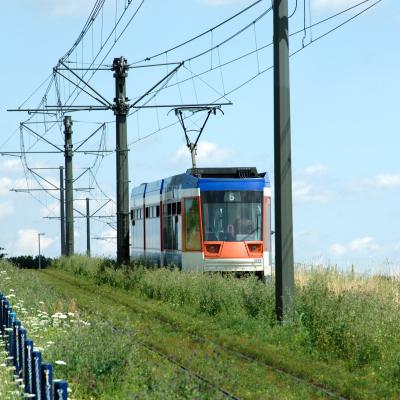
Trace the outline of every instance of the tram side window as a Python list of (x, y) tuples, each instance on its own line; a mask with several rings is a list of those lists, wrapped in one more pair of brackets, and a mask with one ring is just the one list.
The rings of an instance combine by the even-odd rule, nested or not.
[(200, 251), (201, 249), (200, 221), (199, 212), (199, 206), (197, 198), (192, 198), (190, 199), (185, 199), (184, 205), (185, 217), (184, 219), (185, 223), (185, 244), (186, 250), (193, 251)]
[(177, 226), (174, 222), (174, 219), (172, 215), (163, 215), (163, 241), (164, 249), (169, 250), (176, 250), (178, 249)]

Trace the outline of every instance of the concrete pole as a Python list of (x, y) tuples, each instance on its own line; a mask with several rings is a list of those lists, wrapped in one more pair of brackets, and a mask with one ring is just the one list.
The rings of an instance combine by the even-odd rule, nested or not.
[(38, 233), (38, 251), (39, 255), (38, 260), (38, 268), (40, 271), (41, 267), (41, 241), (40, 237), (46, 234), (44, 233)]
[(60, 165), (60, 217), (61, 241), (61, 256), (65, 256), (66, 252), (65, 225), (65, 211), (64, 190), (64, 167)]
[(90, 207), (89, 198), (86, 198), (86, 216), (87, 240), (87, 252), (86, 250), (87, 257), (90, 257), (91, 255), (90, 242)]
[(73, 155), (72, 148), (72, 120), (70, 116), (64, 116), (65, 138), (65, 171), (66, 175), (65, 177), (66, 199), (66, 255), (70, 256), (74, 254), (74, 231), (73, 208), (73, 180), (72, 159)]
[(40, 239), (41, 233), (38, 233), (38, 251), (39, 255), (38, 262), (38, 268), (40, 271), (41, 267), (41, 252)]
[(116, 119), (116, 168), (117, 192), (117, 264), (127, 264), (129, 261), (129, 183), (128, 160), (127, 133), (127, 115), (129, 108), (126, 95), (126, 80), (128, 67), (126, 58), (121, 57), (113, 59), (113, 67), (115, 82), (115, 103), (113, 108)]
[(275, 155), (274, 166), (275, 192), (275, 257), (276, 313), (278, 321), (282, 321), (287, 314), (291, 313), (293, 308), (294, 280), (293, 233), (292, 208), (291, 143), (290, 110), (289, 58), (288, 13), (288, 0), (274, 0), (273, 5), (274, 54), (274, 151)]

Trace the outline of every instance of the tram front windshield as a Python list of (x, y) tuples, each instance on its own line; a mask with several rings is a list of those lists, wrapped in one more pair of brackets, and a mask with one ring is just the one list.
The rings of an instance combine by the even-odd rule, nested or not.
[(262, 203), (263, 193), (260, 191), (211, 191), (201, 193), (204, 241), (226, 241), (230, 242), (249, 241), (262, 241)]

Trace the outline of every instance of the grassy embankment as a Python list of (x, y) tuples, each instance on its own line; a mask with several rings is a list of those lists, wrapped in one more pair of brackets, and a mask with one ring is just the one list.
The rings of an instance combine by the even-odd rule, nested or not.
[[(0, 262), (0, 291), (7, 295), (28, 333), (28, 337), (34, 340), (35, 347), (41, 350), (45, 361), (53, 363), (55, 379), (67, 379), (71, 390), (70, 400), (108, 399), (112, 400), (130, 398), (135, 394), (141, 399), (173, 399), (188, 398), (205, 399), (218, 398), (211, 389), (191, 379), (164, 360), (138, 346), (135, 334), (116, 329), (99, 314), (93, 310), (89, 313), (79, 308), (77, 303), (71, 296), (63, 294), (55, 287), (44, 283), (39, 274), (32, 270), (18, 270), (6, 262)], [(0, 400), (12, 400), (21, 398), (21, 391), (12, 380), (12, 371), (10, 365), (6, 363), (6, 354), (0, 353)]]
[[(174, 369), (169, 363), (146, 351), (139, 344), (143, 340), (165, 352), (167, 350), (183, 363), (202, 375), (215, 380), (241, 398), (325, 398), (300, 383), (291, 382), (289, 378), (270, 373), (252, 363), (237, 360), (210, 344), (201, 346), (189, 340), (191, 333), (210, 339), (215, 343), (234, 349), (307, 380), (321, 385), (349, 398), (372, 399), (399, 398), (400, 356), (400, 337), (399, 285), (397, 281), (381, 277), (361, 277), (340, 274), (332, 270), (322, 270), (298, 273), (296, 279), (296, 312), (284, 326), (275, 324), (273, 311), (274, 289), (272, 284), (264, 285), (252, 278), (239, 280), (215, 275), (186, 274), (168, 270), (117, 269), (102, 260), (75, 257), (56, 261), (57, 270), (41, 273), (22, 272), (17, 276), (35, 277), (37, 285), (42, 285), (46, 298), (52, 292), (65, 293), (64, 310), (71, 302), (89, 313), (84, 318), (97, 320), (93, 329), (97, 330), (97, 324), (105, 329), (112, 329), (113, 343), (109, 343), (110, 332), (105, 331), (100, 335), (105, 341), (104, 346), (115, 346), (115, 360), (106, 365), (93, 356), (82, 354), (87, 338), (78, 331), (67, 331), (61, 341), (67, 345), (48, 355), (52, 358), (67, 358), (67, 365), (62, 367), (63, 372), (73, 383), (78, 394), (90, 394), (102, 399), (117, 389), (122, 393), (140, 393), (139, 398), (218, 398), (216, 392)], [(160, 319), (176, 326), (168, 332)], [(92, 371), (96, 376), (89, 379), (79, 371)], [(96, 336), (91, 343), (95, 348), (102, 338)], [(257, 377), (260, 373), (265, 386), (260, 388)], [(74, 359), (74, 351), (79, 354), (77, 365)], [(136, 333), (123, 334), (133, 327)], [(119, 334), (126, 342), (118, 343)], [(114, 328), (103, 322), (107, 318)], [(168, 383), (173, 375), (174, 383)]]

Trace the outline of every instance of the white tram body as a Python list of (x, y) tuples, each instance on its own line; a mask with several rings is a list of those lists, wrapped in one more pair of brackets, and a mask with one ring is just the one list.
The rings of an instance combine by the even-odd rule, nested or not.
[(268, 174), (259, 174), (255, 168), (198, 168), (189, 170), (185, 173), (138, 186), (132, 190), (131, 201), (131, 260), (140, 260), (165, 266), (172, 264), (186, 271), (253, 272), (267, 276), (271, 275), (271, 192)]

